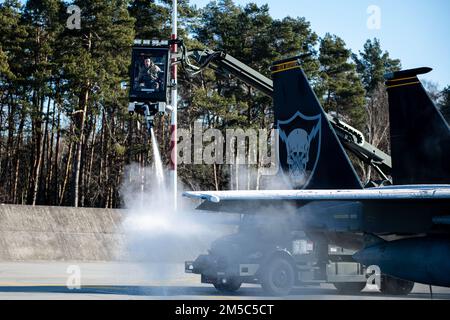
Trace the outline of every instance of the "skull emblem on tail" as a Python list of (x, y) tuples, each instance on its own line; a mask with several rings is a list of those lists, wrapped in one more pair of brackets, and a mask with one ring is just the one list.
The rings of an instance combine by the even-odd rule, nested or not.
[(301, 184), (305, 182), (306, 174), (306, 166), (309, 160), (309, 153), (310, 145), (308, 135), (306, 131), (302, 129), (294, 129), (289, 135), (287, 139), (286, 145), (288, 157), (287, 158), (287, 162), (289, 166), (289, 173), (293, 181), (297, 184)]
[[(298, 188), (306, 186), (307, 183), (313, 169), (308, 164), (310, 161), (311, 142), (317, 137), (320, 132), (321, 124), (320, 119), (320, 115), (310, 119), (308, 119), (299, 113), (297, 113), (295, 117), (289, 121), (284, 122), (286, 123), (279, 122), (279, 124), (293, 124), (292, 121), (297, 117), (301, 120), (315, 120), (314, 123), (308, 134), (307, 130), (307, 126), (303, 128), (298, 128), (300, 125), (295, 128), (287, 135), (285, 130), (281, 129), (281, 126), (279, 132), (281, 140), (285, 143), (286, 151), (286, 167), (289, 179), (294, 188)], [(314, 163), (317, 159), (313, 159)]]

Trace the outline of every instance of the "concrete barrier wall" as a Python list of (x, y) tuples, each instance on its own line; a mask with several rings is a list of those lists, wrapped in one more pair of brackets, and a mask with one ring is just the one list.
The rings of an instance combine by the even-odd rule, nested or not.
[(121, 228), (124, 212), (119, 210), (107, 209), (56, 207), (38, 206), (0, 205), (0, 261), (29, 261), (50, 260), (73, 261), (115, 261), (124, 259), (124, 235)]

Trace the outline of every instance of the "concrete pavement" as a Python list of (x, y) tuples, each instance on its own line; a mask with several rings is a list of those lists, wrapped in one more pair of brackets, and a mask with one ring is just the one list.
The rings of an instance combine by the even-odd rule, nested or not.
[[(215, 290), (213, 286), (201, 284), (198, 275), (184, 274), (184, 264), (126, 263), (111, 263), (97, 262), (93, 263), (61, 262), (0, 262), (0, 299), (104, 299), (169, 299), (173, 300), (182, 299), (192, 300), (203, 299), (237, 300), (246, 299), (275, 299), (265, 295), (259, 286), (253, 285), (244, 285), (237, 293), (230, 295), (224, 295)], [(324, 284), (295, 289), (290, 296), (282, 299), (305, 300), (363, 300), (430, 299), (429, 287), (416, 284), (413, 293), (406, 297), (384, 296), (377, 292), (364, 292), (358, 295), (339, 295), (332, 285)], [(450, 299), (450, 288), (433, 287), (434, 299)], [(80, 284), (80, 289), (71, 289), (68, 287), (76, 287)]]

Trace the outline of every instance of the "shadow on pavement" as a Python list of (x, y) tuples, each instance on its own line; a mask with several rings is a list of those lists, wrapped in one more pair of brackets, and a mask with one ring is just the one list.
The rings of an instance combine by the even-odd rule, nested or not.
[[(118, 286), (84, 286), (79, 289), (70, 289), (65, 286), (0, 286), (0, 293), (53, 293), (77, 295), (89, 294), (106, 295), (117, 295), (159, 297), (170, 297), (175, 298), (178, 296), (197, 298), (208, 297), (242, 297), (240, 298), (250, 297), (258, 299), (272, 299), (275, 297), (268, 297), (259, 287), (246, 287), (242, 288), (237, 292), (232, 294), (219, 292), (212, 287), (197, 287), (175, 286)], [(402, 296), (388, 296), (375, 292), (364, 292), (357, 295), (340, 295), (335, 289), (315, 288), (300, 288), (293, 290), (289, 297), (284, 297), (284, 299), (325, 299), (338, 300), (344, 297), (348, 299), (368, 299), (372, 298), (377, 299), (390, 299), (394, 298), (399, 299), (429, 299), (430, 295), (422, 293), (414, 293), (406, 297)], [(434, 299), (450, 299), (449, 294), (434, 294)]]

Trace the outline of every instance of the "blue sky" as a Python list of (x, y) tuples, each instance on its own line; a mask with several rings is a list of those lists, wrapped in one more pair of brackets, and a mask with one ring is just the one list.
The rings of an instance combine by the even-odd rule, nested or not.
[[(327, 31), (343, 38), (349, 48), (356, 52), (362, 49), (367, 38), (380, 38), (383, 49), (389, 51), (391, 57), (401, 59), (403, 68), (411, 68), (423, 66), (431, 66), (434, 70), (422, 78), (438, 83), (441, 89), (445, 86), (450, 85), (450, 0), (444, 0), (311, 0), (234, 0), (236, 4), (244, 5), (251, 2), (261, 5), (268, 3), (272, 17), (280, 19), (287, 16), (298, 17), (304, 17), (311, 22), (312, 29), (322, 37)], [(367, 24), (370, 15), (366, 12), (371, 4), (380, 7), (381, 29), (368, 29)], [(193, 4), (203, 8), (210, 0), (189, 0)]]

